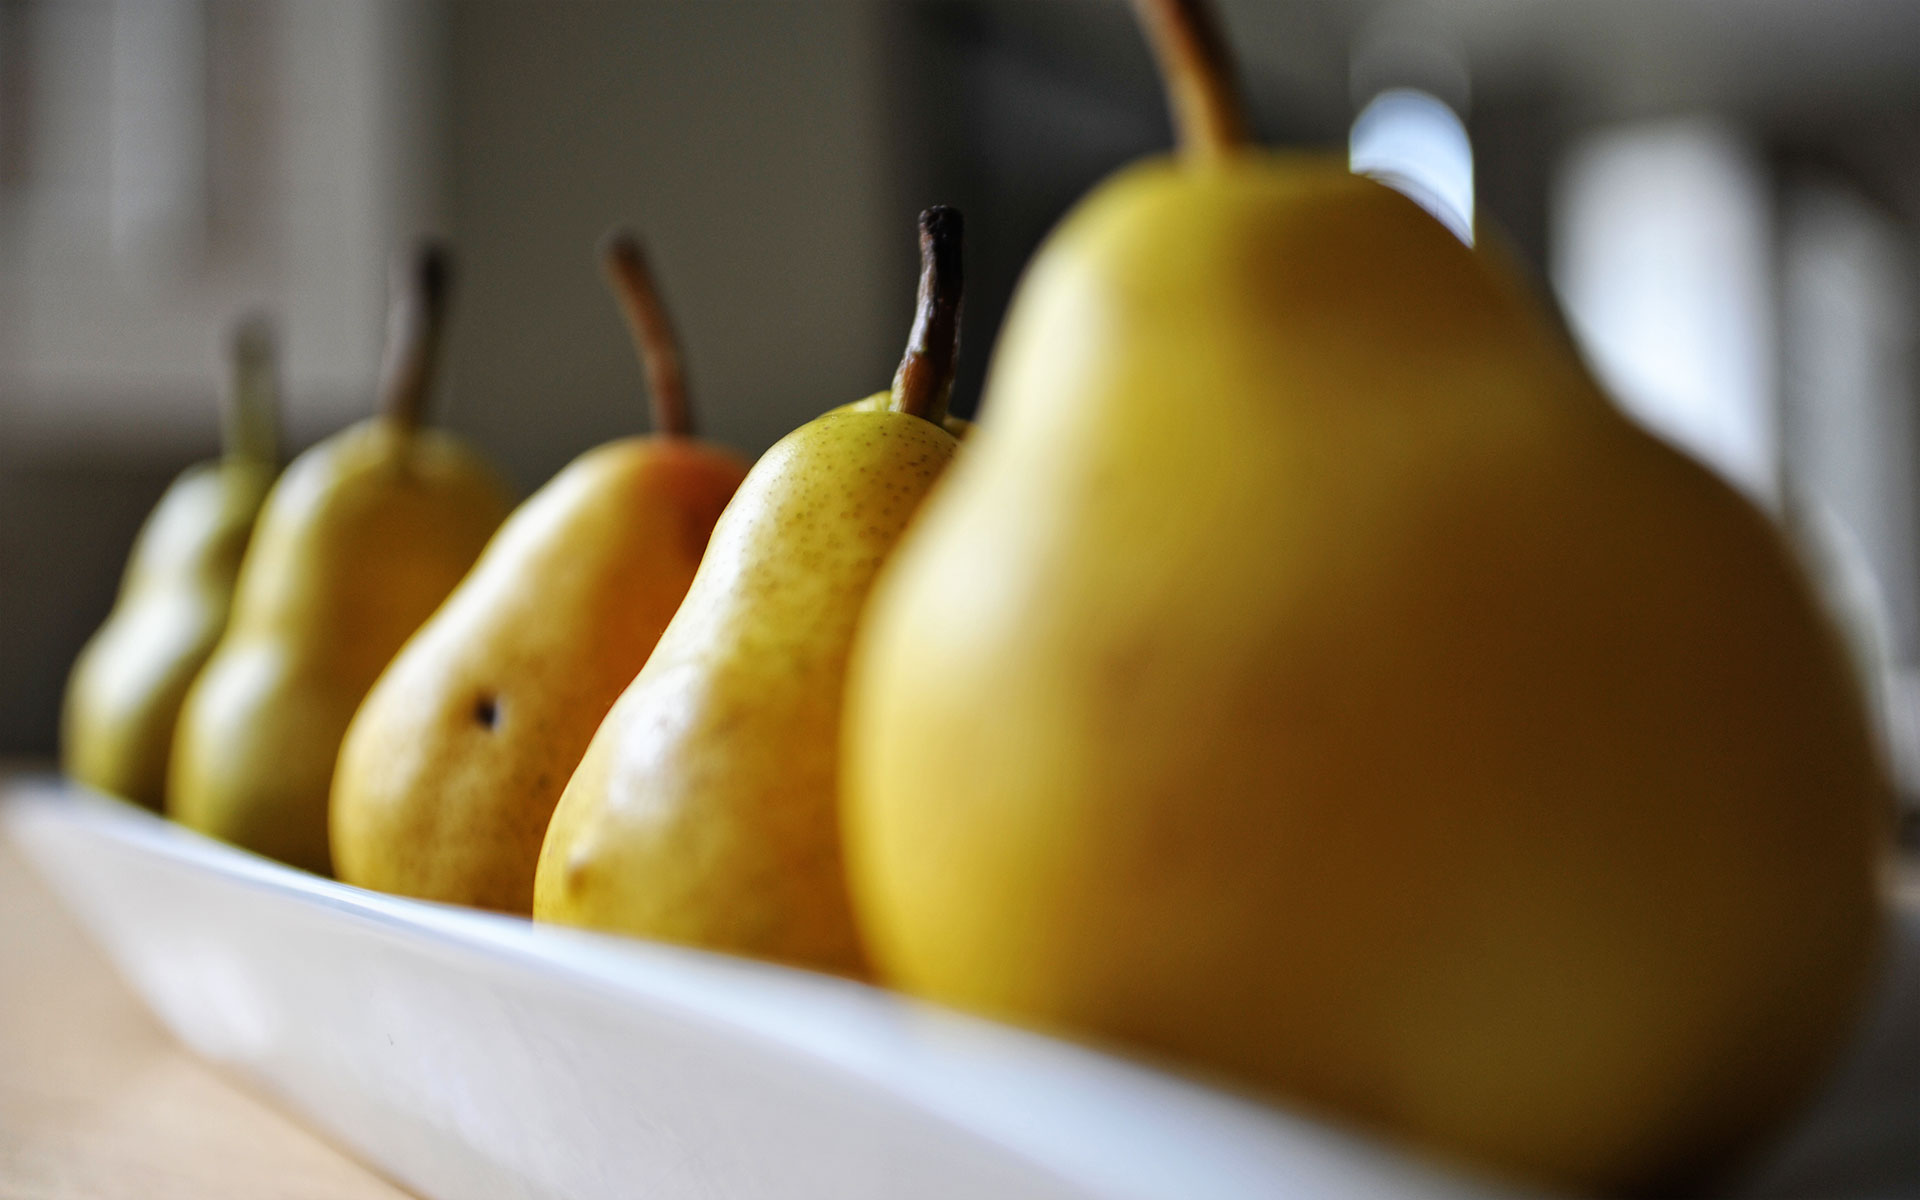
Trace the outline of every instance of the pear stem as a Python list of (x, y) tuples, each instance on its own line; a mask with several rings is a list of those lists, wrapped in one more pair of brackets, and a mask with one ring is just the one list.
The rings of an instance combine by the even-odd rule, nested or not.
[(271, 320), (262, 313), (251, 313), (236, 323), (229, 342), (230, 378), (221, 405), (222, 446), (225, 456), (271, 464), (278, 461), (278, 386), (274, 329)]
[(380, 388), (380, 410), (404, 429), (411, 431), (423, 425), (443, 332), (451, 282), (450, 253), (443, 243), (431, 239), (422, 241), (410, 254), (396, 261), (389, 304), (386, 355)]
[(680, 437), (691, 436), (694, 430), (681, 349), (640, 241), (630, 230), (617, 229), (608, 235), (602, 253), (603, 265), (625, 315), (638, 354), (648, 378), (653, 428), (660, 435)]
[(1233, 153), (1249, 141), (1244, 104), (1238, 92), (1232, 60), (1209, 0), (1134, 0), (1137, 17), (1154, 49), (1166, 85), (1180, 151), (1192, 162), (1216, 161)]
[(963, 285), (962, 255), (965, 225), (960, 211), (938, 204), (925, 210), (919, 217), (921, 263), (916, 314), (906, 350), (893, 380), (890, 408), (941, 424), (945, 421), (957, 365)]

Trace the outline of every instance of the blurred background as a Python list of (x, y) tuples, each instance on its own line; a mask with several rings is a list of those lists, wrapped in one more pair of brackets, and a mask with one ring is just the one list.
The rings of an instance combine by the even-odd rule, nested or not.
[[(452, 237), (460, 273), (439, 411), (529, 491), (584, 448), (645, 427), (641, 375), (594, 260), (595, 241), (616, 221), (643, 232), (680, 325), (704, 429), (755, 454), (805, 418), (886, 385), (910, 321), (917, 210), (939, 200), (967, 213), (969, 295), (958, 409), (971, 410), (1003, 307), (1031, 250), (1078, 195), (1117, 165), (1168, 144), (1162, 93), (1121, 0), (771, 0), (542, 4), (524, 0), (0, 0), (0, 755), (51, 755), (65, 670), (106, 610), (137, 526), (177, 470), (215, 452), (224, 330), (241, 311), (264, 308), (278, 320), (290, 452), (368, 413), (379, 360), (387, 256), (423, 230)], [(1352, 151), (1356, 164), (1399, 178), (1444, 214), (1495, 222), (1557, 298), (1596, 368), (1630, 412), (1720, 470), (1787, 527), (1847, 623), (1909, 795), (1920, 782), (1920, 2), (1895, 0), (1219, 0), (1261, 134), (1269, 143)]]

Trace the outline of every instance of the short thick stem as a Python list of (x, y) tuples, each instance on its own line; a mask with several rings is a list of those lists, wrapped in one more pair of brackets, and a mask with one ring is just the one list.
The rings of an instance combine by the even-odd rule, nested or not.
[(225, 456), (273, 464), (279, 460), (278, 384), (274, 329), (271, 320), (263, 314), (253, 312), (236, 323), (229, 342), (230, 376), (222, 407), (222, 445)]
[(638, 354), (648, 378), (654, 432), (669, 436), (691, 436), (695, 429), (679, 342), (639, 239), (628, 230), (614, 230), (604, 242), (602, 257), (605, 270), (623, 309)]
[(1134, 0), (1137, 15), (1155, 52), (1166, 86), (1180, 150), (1188, 159), (1211, 160), (1227, 156), (1246, 144), (1248, 137), (1244, 106), (1237, 90), (1231, 58), (1208, 0)]
[(427, 239), (395, 266), (388, 320), (386, 357), (380, 391), (380, 409), (392, 420), (409, 431), (423, 424), (442, 338), (451, 283), (450, 253), (442, 242)]
[(945, 206), (933, 206), (919, 216), (921, 265), (916, 315), (906, 350), (893, 381), (890, 407), (942, 425), (947, 413), (957, 364), (963, 285), (964, 222), (958, 210)]

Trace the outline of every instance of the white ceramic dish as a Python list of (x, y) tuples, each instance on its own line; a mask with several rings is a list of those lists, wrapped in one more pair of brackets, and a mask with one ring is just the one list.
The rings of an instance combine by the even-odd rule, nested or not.
[[(0, 781), (6, 828), (165, 1024), (194, 1050), (245, 1075), (372, 1164), (425, 1197), (829, 1197), (833, 1198), (1044, 1197), (1488, 1198), (1512, 1193), (1436, 1171), (1325, 1126), (1088, 1049), (940, 1010), (844, 980), (667, 946), (538, 927), (518, 920), (369, 893), (282, 867), (45, 777)], [(1920, 1162), (1900, 1163), (1899, 1147), (1920, 1130), (1920, 1080), (1888, 1083), (1881, 1059), (1920, 1050), (1920, 1033), (1898, 1014), (1882, 1014), (1896, 1044), (1862, 1046), (1867, 1081), (1821, 1107), (1758, 1179), (1751, 1195), (1920, 1195)], [(1907, 913), (1905, 945), (1920, 948), (1920, 913)]]

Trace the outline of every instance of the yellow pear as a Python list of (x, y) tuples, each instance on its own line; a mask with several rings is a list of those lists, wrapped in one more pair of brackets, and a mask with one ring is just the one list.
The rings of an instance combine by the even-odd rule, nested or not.
[(342, 881), (403, 894), (522, 913), (531, 912), (535, 864), (558, 797), (609, 707), (638, 673), (688, 589), (715, 522), (748, 468), (735, 453), (694, 439), (676, 343), (637, 242), (623, 235), (609, 242), (608, 261), (651, 378), (656, 436), (628, 438), (588, 451), (522, 505), (502, 526), (469, 574), (380, 676), (348, 728), (334, 778), (330, 813), (334, 864)]
[(594, 927), (851, 973), (861, 973), (865, 961), (849, 914), (838, 832), (838, 736), (846, 655), (873, 576), (958, 444), (942, 426), (957, 348), (961, 226), (958, 213), (937, 207), (921, 216), (922, 274), (917, 319), (886, 410), (831, 411), (786, 436), (756, 463), (718, 523), (691, 588), (645, 666), (602, 723), (559, 801), (539, 859), (534, 898), (535, 918)]
[(863, 934), (884, 978), (937, 1000), (1194, 1064), (1439, 1154), (1556, 1188), (1694, 1193), (1803, 1098), (1847, 1029), (1873, 952), (1887, 795), (1854, 679), (1774, 527), (1711, 474), (1621, 418), (1530, 300), (1409, 200), (1328, 158), (1247, 148), (1213, 40), (1190, 2), (1147, 0), (1188, 143), (1182, 158), (1132, 166), (1081, 202), (1027, 268), (990, 368), (982, 427), (878, 581), (848, 681), (845, 851)]
[(186, 825), (291, 864), (328, 872), (327, 798), (340, 740), (357, 705), (396, 651), (464, 575), (508, 508), (502, 485), (473, 451), (447, 433), (420, 427), (444, 310), (446, 268), (442, 251), (428, 246), (402, 275), (394, 306), (381, 414), (318, 443), (295, 459), (271, 491), (243, 563), (229, 627), (188, 694), (176, 733), (167, 789), (167, 812)]
[(258, 511), (278, 471), (277, 404), (271, 331), (262, 318), (241, 322), (231, 342), (232, 376), (223, 410), (223, 457), (188, 468), (167, 490), (135, 540), (113, 610), (76, 659), (66, 691), (61, 727), (63, 769), (75, 780), (157, 810), (162, 807), (173, 731), (188, 687), (207, 660), (226, 625), (240, 563)]

